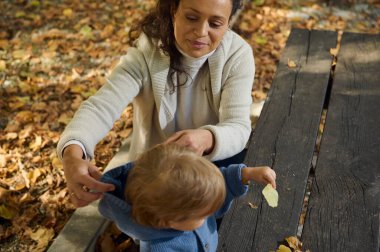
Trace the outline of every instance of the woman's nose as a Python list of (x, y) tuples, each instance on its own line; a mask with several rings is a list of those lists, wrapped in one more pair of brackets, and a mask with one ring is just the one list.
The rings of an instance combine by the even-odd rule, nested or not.
[(201, 22), (203, 23), (199, 23), (194, 29), (194, 33), (195, 35), (200, 37), (207, 36), (208, 32), (209, 26), (207, 22)]

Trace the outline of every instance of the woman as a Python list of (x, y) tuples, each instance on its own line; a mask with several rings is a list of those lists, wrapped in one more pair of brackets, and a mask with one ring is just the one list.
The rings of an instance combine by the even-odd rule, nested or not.
[(129, 103), (133, 101), (134, 115), (134, 124), (129, 159), (133, 160), (141, 152), (156, 144), (164, 142), (169, 143), (173, 142), (187, 147), (213, 161), (226, 159), (237, 154), (243, 150), (249, 138), (251, 127), (249, 115), (251, 100), (251, 92), (254, 75), (254, 64), (252, 51), (249, 45), (235, 33), (229, 30), (229, 22), (241, 5), (241, 0), (162, 0), (157, 2), (157, 8), (147, 16), (137, 28), (140, 34), (135, 46), (131, 48), (108, 78), (106, 84), (93, 96), (83, 103), (62, 135), (57, 147), (58, 153), (62, 159), (65, 174), (72, 201), (78, 207), (84, 206), (101, 197), (103, 192), (114, 190), (113, 185), (99, 182), (101, 174), (87, 159), (93, 157), (95, 145), (104, 137)]

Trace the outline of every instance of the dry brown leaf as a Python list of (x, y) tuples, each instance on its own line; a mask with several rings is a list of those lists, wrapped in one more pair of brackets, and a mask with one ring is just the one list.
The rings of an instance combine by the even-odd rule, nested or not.
[(5, 219), (13, 219), (16, 215), (17, 217), (17, 211), (16, 209), (5, 204), (0, 204), (0, 217), (1, 217)]
[(54, 229), (50, 228), (40, 227), (34, 232), (27, 233), (30, 237), (32, 239), (37, 242), (37, 250), (42, 251), (44, 251), (47, 246), (52, 239), (53, 239), (55, 234)]
[(63, 14), (65, 17), (72, 18), (73, 16), (73, 10), (69, 8), (68, 9), (64, 9)]
[(132, 132), (132, 128), (133, 127), (122, 130), (118, 132), (118, 135), (123, 138), (127, 138), (131, 133)]
[(6, 70), (6, 62), (4, 60), (0, 60), (0, 72), (2, 72)]
[(288, 64), (287, 64), (289, 68), (293, 68), (297, 67), (297, 63), (296, 65), (295, 61), (288, 59)]
[(25, 124), (29, 122), (32, 122), (34, 117), (33, 112), (24, 110), (25, 111), (21, 111), (16, 114), (15, 119), (15, 120), (21, 124)]
[(38, 135), (35, 135), (35, 141), (30, 143), (29, 145), (29, 149), (30, 148), (34, 151), (36, 151), (40, 149), (42, 145), (42, 137)]
[(35, 169), (29, 172), (28, 177), (30, 181), (32, 186), (36, 183), (37, 179), (42, 175), (41, 169), (37, 168), (35, 168)]
[(62, 113), (58, 119), (58, 122), (61, 123), (65, 124), (66, 125), (71, 121), (72, 117), (71, 112), (70, 114), (68, 113), (63, 113), (63, 115)]
[(11, 133), (7, 133), (5, 136), (6, 140), (12, 140), (17, 138), (18, 136), (18, 134), (14, 132), (9, 132)]
[(290, 248), (293, 248), (295, 250), (302, 250), (302, 243), (297, 237), (293, 236), (289, 237), (288, 237), (284, 240), (286, 240)]
[(288, 247), (284, 245), (280, 245), (276, 251), (277, 252), (292, 252), (292, 250)]
[(339, 50), (338, 48), (330, 48), (330, 54), (334, 56), (335, 57), (337, 57)]
[(249, 204), (250, 208), (255, 209), (259, 208), (258, 207), (258, 206), (250, 202), (248, 202), (248, 206)]
[(55, 156), (52, 160), (52, 164), (54, 168), (58, 169), (62, 169), (63, 167), (62, 161), (58, 158), (56, 157)]

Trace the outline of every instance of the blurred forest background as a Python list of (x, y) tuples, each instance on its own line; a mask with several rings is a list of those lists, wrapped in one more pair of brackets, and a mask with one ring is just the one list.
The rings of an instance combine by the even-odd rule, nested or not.
[[(1, 0), (0, 5), (0, 205), (0, 251), (45, 251), (73, 213), (74, 207), (70, 204), (61, 163), (57, 157), (55, 149), (59, 136), (83, 100), (94, 94), (104, 82), (104, 78), (117, 63), (120, 57), (128, 51), (128, 28), (156, 4), (154, 0), (44, 0)], [(248, 1), (233, 27), (254, 49), (257, 70), (252, 96), (256, 102), (264, 101), (270, 87), (279, 57), (292, 27), (312, 29), (373, 33), (380, 33), (380, 1), (350, 1), (346, 0), (326, 1), (292, 1), (255, 0)], [(97, 146), (95, 164), (103, 169), (120, 146), (122, 140), (130, 134), (132, 127), (131, 116), (134, 110), (129, 106), (107, 136)]]

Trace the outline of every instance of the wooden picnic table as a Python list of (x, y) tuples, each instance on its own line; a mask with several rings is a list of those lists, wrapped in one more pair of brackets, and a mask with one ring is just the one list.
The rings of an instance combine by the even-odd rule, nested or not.
[[(229, 213), (224, 217), (219, 232), (219, 242), (218, 251), (229, 251), (233, 252), (250, 251), (267, 252), (276, 250), (286, 237), (299, 235), (304, 249), (312, 252), (323, 251), (349, 252), (354, 251), (378, 252), (380, 239), (379, 227), (380, 193), (380, 34), (343, 33), (340, 41), (336, 32), (298, 29), (293, 29), (280, 60), (273, 83), (254, 131), (251, 137), (245, 162), (249, 166), (268, 165), (277, 172), (277, 188), (279, 195), (279, 206), (272, 209), (263, 198), (262, 193), (263, 186), (254, 184), (247, 195), (235, 201)], [(322, 115), (327, 113), (323, 130), (321, 129)], [(333, 48), (339, 48), (339, 53), (335, 55)], [(321, 144), (316, 143), (321, 136)]]

